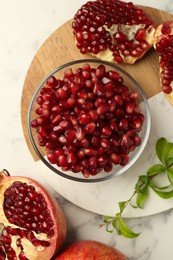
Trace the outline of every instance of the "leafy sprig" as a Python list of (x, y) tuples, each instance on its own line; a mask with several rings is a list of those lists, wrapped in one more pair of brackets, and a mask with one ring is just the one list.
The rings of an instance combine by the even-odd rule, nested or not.
[[(136, 233), (129, 229), (125, 222), (123, 217), (123, 213), (127, 206), (129, 205), (134, 208), (138, 208), (142, 209), (149, 196), (149, 190), (151, 189), (160, 197), (164, 199), (169, 199), (173, 197), (173, 143), (167, 141), (167, 139), (162, 137), (156, 142), (155, 149), (157, 157), (160, 162), (154, 165), (149, 168), (145, 175), (140, 175), (135, 185), (133, 194), (128, 200), (124, 201), (118, 203), (119, 208), (119, 212), (114, 216), (104, 216), (103, 223), (106, 227), (106, 231), (113, 233), (112, 232), (116, 231), (118, 235), (122, 235), (128, 238), (134, 238), (138, 237), (141, 233)], [(163, 175), (166, 179), (166, 185), (161, 186), (157, 184), (157, 179), (159, 175)]]

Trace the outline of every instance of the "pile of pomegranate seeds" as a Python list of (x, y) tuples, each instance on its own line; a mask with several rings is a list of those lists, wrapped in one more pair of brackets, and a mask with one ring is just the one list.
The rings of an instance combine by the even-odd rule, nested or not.
[(83, 55), (87, 53), (102, 59), (102, 60), (113, 61), (117, 63), (133, 63), (144, 55), (153, 44), (153, 34), (155, 30), (155, 26), (152, 21), (144, 12), (141, 8), (137, 8), (130, 2), (127, 3), (122, 1), (114, 0), (97, 0), (95, 1), (89, 1), (80, 8), (75, 15), (72, 25), (74, 35), (77, 47)]
[(70, 170), (75, 173), (82, 172), (85, 177), (89, 177), (91, 175), (95, 175), (103, 170), (107, 172), (111, 171), (114, 164), (123, 166), (127, 164), (129, 160), (129, 153), (135, 149), (135, 147), (140, 145), (141, 141), (139, 134), (143, 125), (144, 117), (140, 110), (137, 100), (138, 94), (129, 90), (120, 74), (112, 70), (106, 70), (105, 66), (101, 64), (95, 69), (88, 64), (84, 64), (82, 68), (79, 68), (73, 71), (71, 68), (65, 69), (63, 79), (57, 79), (52, 75), (41, 90), (36, 100), (39, 105), (36, 110), (37, 116), (32, 120), (31, 125), (36, 131), (39, 145), (45, 147), (47, 151), (47, 157), (50, 163), (61, 167), (63, 171)]
[[(54, 224), (51, 218), (49, 210), (46, 202), (44, 196), (36, 191), (34, 186), (24, 183), (20, 181), (16, 181), (4, 192), (4, 212), (6, 217), (11, 224), (31, 230), (38, 234), (39, 233), (46, 233), (51, 238), (54, 234), (53, 226)], [(44, 241), (45, 244), (50, 242)]]
[(165, 22), (158, 27), (155, 34), (155, 44), (154, 46), (159, 56), (160, 70), (160, 75), (161, 83), (163, 91), (167, 94), (169, 94), (172, 92), (173, 84), (173, 22), (171, 21), (167, 21), (169, 22)]

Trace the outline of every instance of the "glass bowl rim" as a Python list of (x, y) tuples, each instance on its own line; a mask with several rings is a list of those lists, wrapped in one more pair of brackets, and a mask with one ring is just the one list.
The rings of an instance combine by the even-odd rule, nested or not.
[[(144, 92), (141, 87), (135, 79), (126, 71), (120, 67), (116, 64), (102, 60), (92, 59), (77, 59), (79, 60), (74, 60), (63, 64), (57, 67), (45, 76), (36, 89), (32, 97), (28, 108), (27, 123), (28, 132), (31, 143), (36, 153), (41, 160), (47, 167), (60, 176), (70, 180), (86, 183), (94, 183), (108, 180), (120, 175), (127, 171), (136, 161), (140, 156), (144, 149), (147, 143), (149, 137), (151, 126), (151, 115), (146, 95), (145, 96)], [(121, 170), (120, 168), (116, 174), (116, 172), (111, 174), (112, 175), (106, 175), (105, 173), (105, 177), (95, 178), (84, 178), (86, 177), (80, 178), (76, 178), (74, 172), (74, 177), (62, 172), (57, 169), (54, 168), (42, 155), (36, 145), (32, 134), (31, 125), (31, 112), (33, 104), (38, 93), (47, 80), (49, 78), (54, 74), (61, 70), (65, 68), (74, 65), (79, 64), (82, 63), (96, 63), (101, 65), (102, 64), (106, 66), (110, 66), (130, 79), (137, 88), (140, 93), (142, 97), (142, 103), (143, 101), (145, 106), (146, 112), (146, 118), (145, 116), (146, 123), (146, 127), (144, 135), (144, 138), (137, 152), (133, 158), (124, 166), (121, 166)], [(81, 172), (81, 176), (83, 176), (82, 174)]]

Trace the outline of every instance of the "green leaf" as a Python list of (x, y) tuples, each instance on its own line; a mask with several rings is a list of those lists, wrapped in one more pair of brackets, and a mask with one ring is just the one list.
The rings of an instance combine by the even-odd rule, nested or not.
[(156, 194), (160, 196), (161, 198), (165, 199), (169, 199), (173, 197), (173, 190), (169, 191), (165, 191), (159, 190), (153, 187), (152, 188)]
[(116, 230), (118, 235), (121, 235), (121, 233), (119, 225), (119, 219), (121, 215), (120, 213), (117, 213), (115, 218), (114, 219), (112, 223), (112, 225), (115, 229)]
[(165, 172), (165, 166), (162, 164), (157, 164), (152, 166), (148, 169), (147, 174), (149, 176), (154, 176), (160, 173)]
[(143, 208), (143, 205), (146, 200), (147, 200), (149, 192), (148, 191), (148, 185), (146, 185), (143, 189), (143, 190), (137, 193), (136, 204), (139, 208)]
[(165, 163), (167, 166), (170, 165), (170, 161), (172, 161), (173, 157), (173, 143), (168, 143), (167, 146), (167, 153), (165, 153)]
[(170, 158), (173, 158), (173, 143), (169, 142), (164, 138), (160, 138), (157, 142), (155, 147), (156, 151), (156, 153), (161, 162), (162, 162), (166, 165), (168, 166)]
[(166, 138), (160, 138), (156, 143), (155, 148), (157, 156), (158, 157), (160, 161), (164, 163), (164, 153), (165, 153), (164, 151), (166, 147), (167, 143), (167, 142)]
[(169, 158), (166, 162), (166, 164), (169, 168), (172, 164), (173, 166), (173, 158)]
[(124, 202), (119, 202), (118, 205), (119, 205), (120, 213), (122, 213), (126, 206), (127, 206), (128, 202), (129, 201), (122, 201)]
[(163, 186), (159, 186), (153, 182), (155, 181), (151, 179), (149, 181), (149, 186), (150, 188), (154, 188), (158, 190), (162, 190), (160, 191), (170, 189), (171, 185), (172, 184), (170, 184)]
[(140, 234), (141, 233), (136, 233), (131, 230), (128, 228), (123, 220), (123, 219), (120, 215), (119, 222), (119, 226), (121, 234), (125, 237), (130, 238), (135, 238), (139, 236)]
[(173, 186), (173, 168), (168, 168), (166, 172), (168, 177), (168, 179), (172, 186)]

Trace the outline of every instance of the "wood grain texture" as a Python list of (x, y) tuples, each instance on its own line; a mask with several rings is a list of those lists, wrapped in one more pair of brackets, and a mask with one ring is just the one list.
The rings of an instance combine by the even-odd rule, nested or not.
[[(29, 149), (34, 159), (35, 160), (39, 160), (30, 142), (28, 134), (27, 125), (27, 120), (28, 108), (32, 97), (35, 91), (39, 84), (46, 76), (50, 72), (60, 65), (76, 59), (92, 58), (88, 55), (82, 55), (76, 47), (74, 43), (72, 28), (71, 27), (72, 19), (64, 24), (55, 31), (44, 43), (37, 52), (31, 63), (26, 76), (23, 88), (21, 100), (21, 118), (24, 136)], [(132, 65), (124, 65), (126, 64), (118, 65), (131, 74), (138, 82), (141, 86), (145, 93), (148, 98), (153, 96), (160, 92), (161, 90), (159, 78), (159, 61), (158, 57), (153, 48), (143, 56), (143, 58)], [(173, 20), (173, 15), (170, 14), (161, 10), (149, 7), (141, 6), (144, 9), (145, 13), (149, 15), (154, 22), (158, 25), (164, 21)]]

